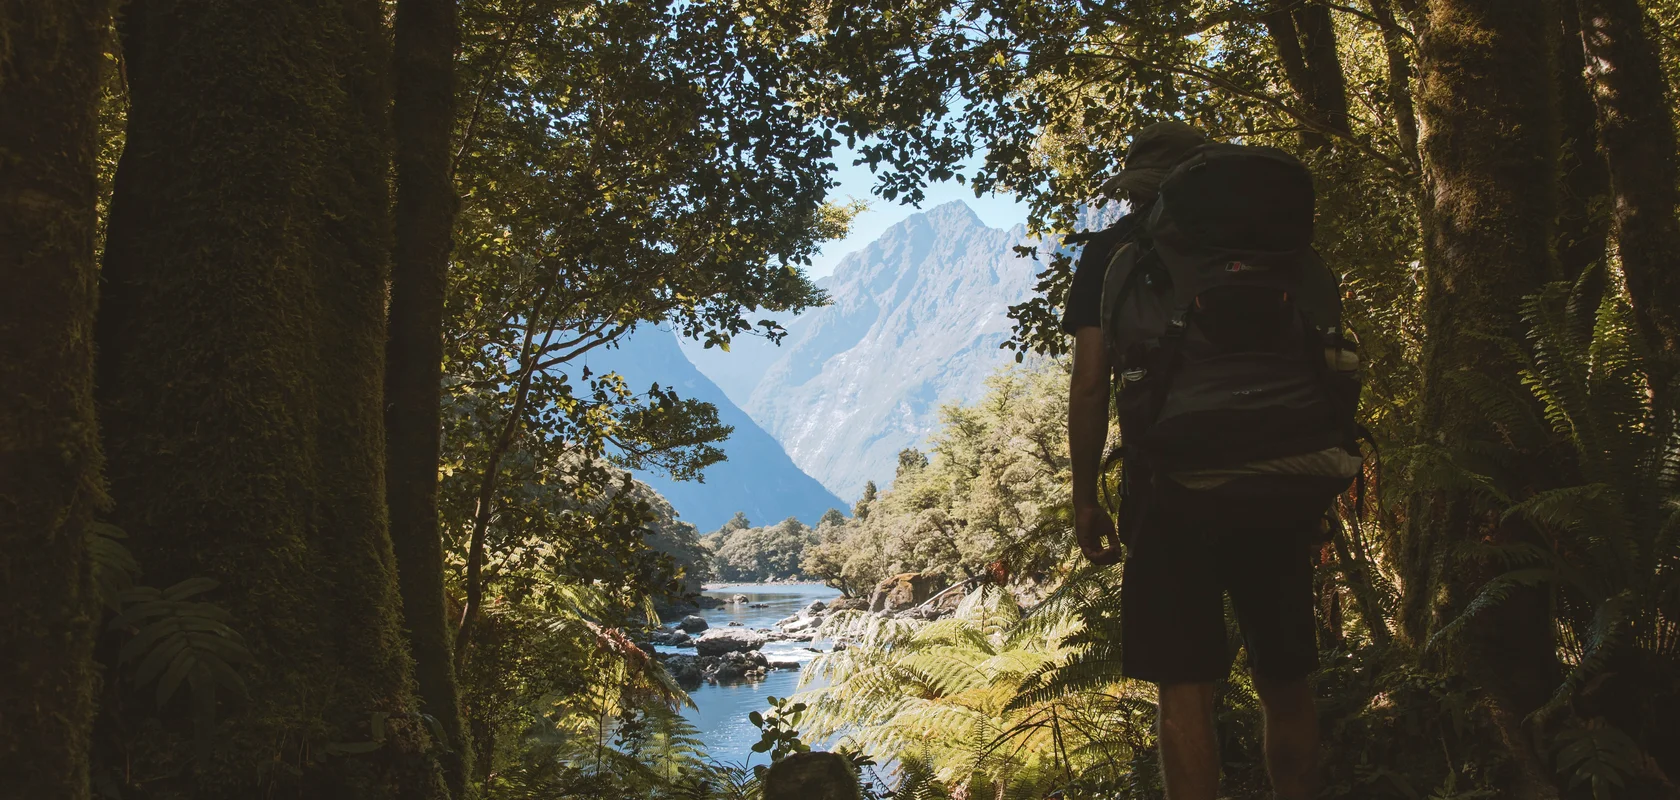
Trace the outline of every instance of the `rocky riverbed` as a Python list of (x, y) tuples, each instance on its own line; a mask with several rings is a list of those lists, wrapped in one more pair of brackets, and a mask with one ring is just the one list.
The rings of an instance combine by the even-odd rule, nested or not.
[[(919, 574), (909, 573), (884, 580), (867, 600), (859, 598), (837, 598), (813, 601), (769, 626), (753, 628), (734, 620), (718, 627), (699, 614), (688, 614), (651, 635), (657, 654), (680, 685), (691, 691), (703, 685), (763, 680), (774, 670), (799, 670), (802, 660), (775, 659), (761, 651), (770, 643), (804, 643), (810, 646), (801, 649), (814, 654), (826, 650), (815, 638), (824, 621), (839, 611), (866, 611), (883, 616), (936, 619), (954, 611), (966, 592), (964, 584), (939, 590), (935, 582)], [(723, 599), (720, 608), (764, 609), (770, 606), (738, 592)]]

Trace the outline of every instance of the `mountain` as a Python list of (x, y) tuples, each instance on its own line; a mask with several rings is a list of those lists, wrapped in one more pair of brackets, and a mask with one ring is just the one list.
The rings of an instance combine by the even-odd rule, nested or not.
[(1036, 281), (1038, 262), (1017, 256), (1011, 248), (1032, 243), (1021, 225), (1007, 231), (987, 227), (964, 202), (956, 201), (907, 217), (865, 248), (846, 257), (824, 283), (833, 303), (805, 313), (786, 325), (791, 333), (778, 349), (755, 343), (746, 346), (743, 361), (729, 373), (716, 366), (737, 353), (696, 357), (713, 374), (728, 374), (737, 397), (758, 372), (743, 407), (784, 446), (794, 463), (841, 497), (856, 498), (868, 479), (883, 485), (893, 477), (900, 449), (921, 445), (937, 426), (939, 405), (980, 398), (985, 379), (1014, 354), (998, 348), (1012, 330), (1007, 307), (1028, 297)]
[(587, 355), (587, 367), (600, 374), (611, 370), (623, 376), (633, 391), (644, 391), (653, 383), (675, 390), (680, 397), (714, 403), (721, 422), (734, 428), (733, 434), (720, 446), (729, 459), (705, 469), (704, 483), (672, 480), (667, 474), (637, 470), (634, 475), (667, 499), (683, 519), (703, 532), (719, 528), (740, 510), (756, 525), (769, 525), (793, 516), (813, 526), (830, 507), (846, 510), (849, 506), (796, 466), (780, 444), (683, 355), (674, 332), (649, 325), (638, 330), (613, 349), (596, 351)]
[[(764, 375), (786, 351), (784, 345), (796, 339), (796, 333), (804, 328), (811, 315), (792, 316), (788, 315), (761, 314), (748, 316), (754, 323), (766, 318), (778, 320), (788, 332), (780, 346), (758, 335), (741, 335), (734, 338), (728, 351), (716, 347), (708, 348), (692, 339), (681, 339), (679, 343), (682, 352), (699, 371), (709, 378), (738, 406), (745, 406)], [(828, 278), (815, 281), (820, 288)]]

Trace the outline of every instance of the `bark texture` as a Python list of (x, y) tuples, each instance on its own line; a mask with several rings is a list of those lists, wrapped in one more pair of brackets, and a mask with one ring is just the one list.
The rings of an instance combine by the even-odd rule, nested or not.
[[(1423, 355), (1422, 424), (1430, 439), (1453, 451), (1500, 438), (1475, 398), (1490, 385), (1516, 392), (1525, 332), (1519, 313), (1521, 299), (1557, 275), (1553, 251), (1557, 202), (1558, 107), (1552, 65), (1557, 34), (1544, 0), (1433, 0), (1420, 46), (1418, 106), (1424, 134), (1421, 143), (1428, 208), (1424, 234), (1426, 347)], [(1558, 678), (1546, 598), (1535, 593), (1516, 593), (1498, 611), (1485, 616), (1464, 641), (1474, 643), (1462, 654), (1470, 674), (1491, 693), (1495, 721), (1504, 733), (1519, 773), (1510, 788), (1513, 797), (1555, 797), (1550, 768), (1541, 758), (1521, 720), (1548, 697)], [(1453, 560), (1442, 573), (1430, 567), (1456, 541), (1467, 539), (1507, 540), (1524, 535), (1475, 510), (1465, 492), (1440, 489), (1418, 500), (1408, 540), (1409, 576), (1433, 575), (1430, 586), (1410, 586), (1402, 620), (1410, 639), (1420, 642), (1438, 620), (1433, 612), (1456, 613), (1458, 608), (1432, 609), (1438, 587), (1455, 607), (1488, 574), (1474, 575)]]
[(1680, 357), (1680, 193), (1677, 182), (1675, 123), (1667, 100), (1658, 44), (1638, 0), (1579, 0), (1587, 61), (1598, 102), (1600, 135), (1611, 173), (1618, 251), (1633, 309), (1646, 340), (1663, 350), (1671, 364)]
[(1345, 74), (1341, 65), (1333, 21), (1329, 7), (1316, 2), (1308, 2), (1295, 9), (1292, 13), (1306, 67), (1307, 85), (1302, 87), (1309, 104), (1333, 133), (1347, 134), (1349, 130), (1349, 113)]
[(1589, 277), (1584, 298), (1576, 312), (1584, 325), (1590, 326), (1608, 282), (1604, 264), (1610, 230), (1609, 169), (1598, 140), (1594, 100), (1587, 82), (1578, 0), (1559, 0), (1560, 37), (1557, 55), (1560, 121), (1563, 147), (1560, 153), (1560, 205), (1556, 249), (1563, 278), (1574, 281), (1590, 268), (1595, 270)]
[(386, 516), (382, 414), (385, 290), (390, 254), (387, 50), (380, 6), (375, 0), (236, 2), (229, 0), (138, 0), (126, 8), (123, 36), (131, 96), (127, 146), (116, 177), (104, 272), (106, 290), (99, 320), (99, 397), (117, 522), (127, 530), (150, 584), (164, 586), (193, 575), (221, 581), (211, 598), (228, 608), (256, 658), (243, 672), (248, 697), (221, 705), (213, 737), (190, 747), (179, 717), (148, 721), (149, 696), (127, 702), (112, 733), (126, 776), (150, 798), (235, 798), (293, 796), (351, 800), (442, 797), (444, 788), (416, 709)]
[(1419, 164), (1419, 135), (1416, 112), (1412, 97), (1413, 68), (1402, 29), (1388, 0), (1368, 0), (1373, 15), (1382, 29), (1384, 51), (1388, 67), (1387, 92), (1403, 154), (1414, 167)]
[(94, 347), (97, 112), (100, 69), (110, 23), (110, 3), (102, 0), (55, 3), (0, 2), (0, 610), (0, 767), (7, 796), (76, 799), (89, 797), (89, 750), (97, 672), (92, 658), (98, 607), (91, 580), (88, 524), (104, 498), (93, 392)]
[(1349, 117), (1345, 81), (1338, 54), (1333, 22), (1327, 7), (1314, 3), (1296, 5), (1280, 3), (1278, 8), (1263, 14), (1262, 21), (1277, 50), (1289, 85), (1309, 119), (1308, 128), (1301, 133), (1302, 144), (1311, 150), (1322, 151), (1330, 149), (1332, 135), (1348, 134)]
[(444, 593), (443, 547), (438, 516), (438, 479), (444, 307), (456, 200), (451, 174), (451, 135), (455, 117), (454, 56), (459, 35), (455, 0), (398, 0), (395, 22), (394, 56), (395, 234), (385, 395), (387, 494), (393, 547), (422, 710), (439, 720), (455, 754), (445, 762), (452, 794), (463, 796), (468, 747), (463, 735)]

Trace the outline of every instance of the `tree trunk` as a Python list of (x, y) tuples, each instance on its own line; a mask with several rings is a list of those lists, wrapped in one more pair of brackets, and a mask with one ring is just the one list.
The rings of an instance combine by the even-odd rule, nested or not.
[(1329, 8), (1316, 2), (1307, 2), (1292, 12), (1306, 68), (1306, 77), (1309, 82), (1305, 88), (1309, 104), (1333, 133), (1343, 135), (1349, 134), (1349, 112), (1345, 75), (1339, 57), (1334, 25)]
[[(1510, 349), (1527, 339), (1519, 314), (1521, 299), (1557, 275), (1552, 248), (1557, 208), (1558, 107), (1552, 67), (1556, 34), (1544, 0), (1432, 0), (1419, 52), (1419, 110), (1425, 134), (1421, 142), (1428, 207), (1424, 234), (1425, 272), (1422, 423), (1426, 438), (1456, 452), (1475, 442), (1498, 441), (1500, 435), (1482, 413), (1468, 384), (1490, 382), (1517, 391), (1521, 358)], [(1518, 765), (1519, 781), (1511, 789), (1513, 797), (1556, 797), (1549, 769), (1520, 721), (1556, 687), (1558, 671), (1546, 598), (1540, 592), (1523, 592), (1471, 627), (1462, 663), (1494, 700), (1494, 716)], [(1487, 575), (1463, 575), (1461, 567), (1438, 573), (1426, 568), (1460, 540), (1505, 538), (1514, 532), (1475, 512), (1463, 491), (1440, 490), (1420, 495), (1408, 537), (1409, 575), (1430, 575), (1456, 605)], [(1429, 633), (1431, 586), (1408, 586), (1407, 631), (1415, 642)]]
[(454, 57), (458, 35), (455, 0), (398, 0), (395, 21), (394, 54), (395, 232), (385, 393), (387, 496), (394, 554), (422, 710), (439, 720), (457, 757), (446, 759), (446, 773), (453, 795), (463, 797), (470, 749), (462, 733), (457, 686), (451, 652), (451, 632), (445, 609), (443, 550), (438, 514), (438, 472), (441, 443), (440, 415), (445, 297), (456, 201), (451, 175), (451, 137), (454, 120)]
[(1311, 151), (1327, 151), (1332, 144), (1330, 134), (1347, 134), (1349, 118), (1344, 75), (1341, 68), (1332, 19), (1328, 8), (1317, 4), (1305, 4), (1292, 11), (1282, 8), (1264, 13), (1262, 20), (1276, 48), (1290, 88), (1314, 127), (1301, 132), (1302, 145)]
[(1413, 71), (1411, 61), (1407, 54), (1405, 41), (1389, 0), (1369, 0), (1372, 13), (1382, 27), (1384, 50), (1388, 68), (1387, 92), (1403, 154), (1411, 165), (1418, 166), (1420, 158), (1418, 150), (1419, 133), (1411, 86)]
[[(212, 733), (189, 760), (178, 714), (118, 740), (125, 772), (153, 797), (236, 798), (286, 796), (365, 800), (442, 797), (445, 791), (416, 708), (385, 509), (382, 401), (385, 295), (390, 248), (387, 60), (380, 4), (374, 0), (238, 2), (141, 0), (127, 7), (123, 32), (131, 98), (127, 145), (116, 179), (104, 270), (106, 290), (99, 323), (99, 391), (116, 515), (154, 586), (202, 575), (221, 582), (210, 598), (227, 608), (256, 658), (240, 670), (249, 691), (242, 702), (223, 704)], [(136, 696), (123, 711), (129, 720), (148, 713), (150, 698)]]
[(1580, 0), (1581, 20), (1589, 68), (1598, 102), (1599, 131), (1611, 173), (1618, 249), (1630, 298), (1640, 327), (1648, 342), (1663, 352), (1671, 364), (1680, 358), (1680, 197), (1677, 181), (1675, 125), (1667, 98), (1657, 43), (1649, 31), (1639, 0)]
[(77, 799), (89, 797), (89, 747), (98, 675), (92, 658), (98, 606), (91, 580), (88, 524), (104, 498), (93, 390), (94, 353), (97, 114), (101, 65), (110, 24), (110, 2), (80, 0), (49, 4), (8, 3), (0, 9), (0, 209), (0, 609), (0, 769), (9, 796)]
[(1573, 281), (1586, 274), (1587, 285), (1576, 316), (1588, 331), (1595, 321), (1599, 302), (1608, 284), (1608, 273), (1604, 268), (1609, 232), (1609, 169), (1599, 144), (1593, 98), (1587, 82), (1578, 0), (1559, 0), (1560, 34), (1557, 63), (1560, 114), (1563, 145), (1560, 155), (1560, 206), (1556, 248), (1562, 277)]
[(464, 670), (476, 622), (482, 605), (485, 582), (483, 571), (487, 556), (487, 533), (495, 511), (494, 503), (501, 459), (509, 452), (524, 421), (524, 410), (536, 371), (554, 333), (553, 322), (549, 323), (540, 344), (535, 341), (535, 331), (540, 326), (547, 297), (553, 286), (550, 282), (539, 292), (527, 319), (518, 356), (519, 371), (509, 412), (496, 439), (491, 443), (477, 493), (473, 525), (469, 536), (462, 615), (454, 633), (454, 669), (458, 675)]

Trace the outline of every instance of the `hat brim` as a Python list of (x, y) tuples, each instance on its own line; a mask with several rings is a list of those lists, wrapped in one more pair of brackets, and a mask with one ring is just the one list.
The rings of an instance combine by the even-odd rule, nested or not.
[(1100, 192), (1105, 196), (1115, 199), (1122, 199), (1127, 196), (1140, 193), (1147, 194), (1155, 194), (1168, 173), (1169, 169), (1156, 167), (1138, 167), (1125, 169), (1101, 187)]

